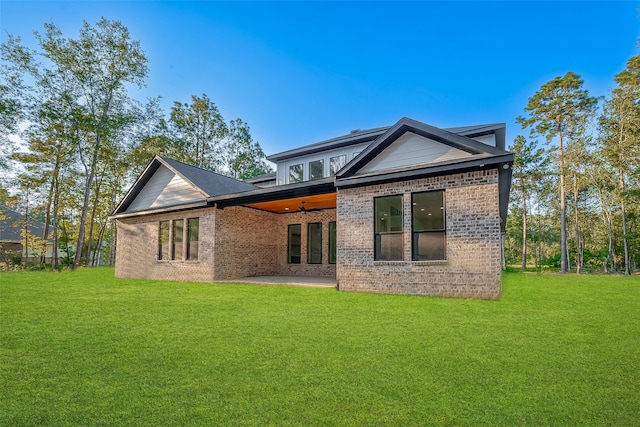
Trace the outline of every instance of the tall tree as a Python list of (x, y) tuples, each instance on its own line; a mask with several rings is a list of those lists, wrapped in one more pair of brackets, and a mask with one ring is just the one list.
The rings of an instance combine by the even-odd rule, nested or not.
[(230, 122), (229, 127), (229, 134), (226, 142), (225, 153), (225, 163), (224, 168), (229, 175), (239, 179), (248, 179), (253, 177), (271, 172), (271, 169), (265, 161), (265, 155), (259, 143), (253, 140), (250, 131), (249, 125), (239, 118)]
[(531, 127), (531, 135), (544, 135), (549, 143), (556, 137), (558, 142), (558, 164), (559, 184), (558, 188), (560, 205), (560, 241), (561, 259), (560, 272), (569, 272), (568, 259), (566, 208), (566, 195), (565, 180), (566, 176), (564, 152), (565, 146), (564, 138), (571, 135), (577, 123), (593, 112), (597, 102), (596, 98), (590, 96), (588, 91), (582, 88), (583, 82), (578, 75), (568, 71), (563, 77), (558, 77), (544, 84), (529, 100), (525, 110), (527, 117), (522, 116), (517, 119), (523, 128)]
[(624, 259), (624, 270), (627, 275), (631, 273), (630, 247), (628, 227), (627, 202), (636, 196), (640, 191), (638, 187), (638, 180), (629, 188), (629, 178), (638, 174), (640, 158), (640, 56), (634, 56), (627, 63), (627, 68), (615, 76), (617, 87), (612, 90), (611, 97), (605, 102), (601, 122), (604, 146), (603, 154), (617, 174), (618, 188), (618, 198), (620, 205)]
[(20, 39), (9, 35), (7, 42), (0, 45), (0, 52), (2, 59), (0, 66), (0, 170), (8, 170), (10, 161), (10, 155), (13, 145), (10, 135), (19, 133), (19, 123), (24, 119), (25, 106), (23, 100), (25, 85), (23, 81), (24, 64), (30, 60), (32, 52), (20, 45)]
[(534, 187), (544, 172), (543, 170), (545, 159), (543, 149), (538, 149), (535, 141), (527, 141), (523, 135), (517, 135), (513, 144), (509, 149), (515, 156), (513, 168), (513, 181), (512, 185), (514, 193), (518, 197), (522, 211), (522, 242), (521, 265), (522, 270), (527, 269), (527, 226), (528, 202)]
[(91, 200), (93, 185), (103, 146), (114, 131), (133, 122), (136, 117), (128, 112), (131, 101), (127, 92), (127, 84), (142, 86), (147, 73), (147, 59), (138, 42), (131, 39), (128, 29), (119, 21), (113, 21), (102, 18), (94, 27), (85, 21), (77, 39), (63, 37), (61, 30), (53, 24), (45, 24), (45, 33), (36, 35), (44, 55), (52, 65), (52, 73), (61, 76), (73, 86), (75, 105), (74, 117), (77, 122), (80, 136), (78, 150), (79, 157), (84, 169), (84, 194), (79, 225), (77, 247), (73, 268), (77, 268), (80, 263), (84, 245), (87, 215)]
[(207, 95), (203, 93), (202, 97), (192, 96), (191, 104), (176, 101), (171, 109), (170, 120), (176, 137), (185, 147), (185, 151), (189, 156), (188, 162), (199, 167), (219, 171), (221, 167), (219, 156), (222, 151), (222, 142), (228, 131), (227, 127), (215, 103), (209, 99)]

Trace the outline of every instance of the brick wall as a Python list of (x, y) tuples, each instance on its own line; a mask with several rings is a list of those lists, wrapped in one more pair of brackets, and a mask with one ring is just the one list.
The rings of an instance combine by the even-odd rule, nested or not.
[[(279, 223), (278, 229), (282, 231), (276, 237), (278, 240), (279, 254), (278, 252), (278, 275), (290, 275), (332, 277), (336, 277), (336, 264), (329, 264), (329, 222), (336, 220), (336, 209), (328, 209), (330, 210), (317, 211), (305, 213), (294, 213), (278, 215)], [(307, 223), (322, 223), (322, 264), (307, 264)], [(301, 259), (300, 264), (289, 264), (287, 257), (288, 224), (301, 224)]]
[(276, 214), (249, 208), (239, 207), (229, 207), (221, 210), (217, 210), (215, 248), (215, 279), (223, 280), (265, 275), (277, 275), (277, 256), (280, 249), (277, 237), (278, 233), (287, 233), (279, 229), (279, 222)]
[[(498, 198), (498, 170), (490, 170), (419, 179), (409, 181), (338, 190), (337, 198), (338, 250), (337, 280), (340, 290), (498, 299), (500, 292), (500, 224)], [(415, 192), (445, 189), (446, 237), (446, 261), (411, 261), (411, 193)], [(374, 261), (374, 197), (403, 194), (404, 214), (403, 261)]]
[[(277, 214), (243, 207), (229, 207), (224, 209), (209, 208), (182, 212), (121, 219), (117, 221), (116, 277), (210, 282), (265, 275), (301, 275), (335, 277), (335, 264), (328, 263), (329, 245), (328, 221), (335, 221), (335, 209), (308, 213)], [(158, 261), (158, 244), (159, 222), (166, 220), (184, 219), (199, 217), (199, 255), (197, 261)], [(322, 222), (322, 264), (307, 264), (306, 252), (307, 244), (307, 226), (308, 222)], [(301, 264), (287, 264), (287, 224), (301, 224), (302, 237)]]
[[(115, 272), (116, 277), (131, 278), (140, 278), (156, 280), (167, 280), (209, 282), (214, 281), (214, 254), (213, 247), (215, 232), (216, 209), (207, 208), (180, 212), (140, 217), (126, 218), (117, 220), (117, 242)], [(197, 261), (158, 261), (158, 247), (159, 221), (192, 218), (199, 217), (199, 252)]]

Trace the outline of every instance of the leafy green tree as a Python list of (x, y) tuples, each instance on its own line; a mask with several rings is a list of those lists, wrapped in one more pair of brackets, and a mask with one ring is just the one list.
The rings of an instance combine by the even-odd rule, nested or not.
[(525, 110), (527, 117), (522, 116), (517, 119), (523, 128), (530, 127), (532, 136), (541, 135), (545, 136), (548, 142), (556, 138), (558, 142), (558, 165), (559, 183), (558, 187), (560, 207), (560, 246), (561, 254), (560, 271), (565, 272), (569, 271), (568, 256), (566, 209), (566, 194), (565, 181), (566, 177), (565, 162), (565, 137), (570, 136), (576, 130), (576, 125), (590, 115), (596, 107), (597, 101), (587, 90), (583, 89), (583, 82), (578, 75), (568, 71), (563, 77), (558, 77), (544, 84), (529, 100)]
[(628, 228), (628, 215), (627, 208), (630, 201), (638, 204), (640, 190), (639, 186), (640, 140), (640, 56), (634, 56), (627, 63), (627, 68), (615, 76), (615, 80), (618, 86), (613, 89), (610, 98), (606, 100), (600, 122), (603, 136), (603, 149), (602, 154), (617, 175), (617, 198), (620, 206), (624, 257), (624, 271), (627, 275), (631, 273), (630, 241), (632, 236)]
[(85, 228), (92, 195), (93, 184), (104, 145), (116, 130), (132, 124), (135, 120), (135, 116), (131, 111), (130, 105), (132, 101), (127, 92), (127, 84), (142, 86), (147, 73), (147, 59), (138, 41), (131, 40), (128, 29), (119, 21), (112, 21), (102, 18), (95, 26), (91, 26), (85, 21), (77, 39), (64, 38), (60, 29), (53, 24), (45, 24), (45, 34), (36, 34), (44, 55), (52, 64), (52, 73), (60, 75), (73, 86), (75, 106), (74, 117), (78, 124), (79, 134), (78, 155), (84, 170), (83, 200), (79, 225), (77, 249), (73, 267), (80, 265), (82, 249), (85, 243)]
[(527, 229), (528, 203), (536, 185), (540, 180), (543, 174), (546, 160), (544, 150), (537, 148), (536, 141), (527, 141), (524, 136), (518, 135), (514, 140), (513, 145), (508, 149), (515, 154), (513, 169), (513, 176), (512, 187), (514, 191), (512, 194), (519, 199), (522, 221), (522, 237), (521, 266), (522, 270), (526, 270), (527, 266)]
[(258, 142), (254, 141), (251, 135), (249, 125), (238, 118), (230, 122), (229, 127), (229, 134), (225, 145), (225, 169), (229, 175), (239, 179), (247, 179), (271, 172), (271, 169), (265, 160), (265, 155), (261, 147)]
[(188, 158), (187, 162), (199, 167), (218, 171), (221, 167), (219, 157), (222, 152), (222, 142), (229, 131), (215, 103), (204, 93), (201, 98), (192, 95), (192, 102), (189, 104), (176, 101), (171, 110), (170, 121), (175, 137), (184, 148), (184, 152)]

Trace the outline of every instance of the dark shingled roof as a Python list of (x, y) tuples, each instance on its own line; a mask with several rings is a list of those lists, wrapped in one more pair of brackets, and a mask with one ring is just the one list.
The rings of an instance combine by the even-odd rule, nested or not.
[[(23, 223), (24, 215), (0, 205), (0, 218), (5, 218), (0, 220), (0, 242), (21, 242), (22, 238), (22, 231), (24, 227)], [(28, 227), (30, 234), (41, 239), (43, 237), (44, 233), (45, 224), (34, 220), (30, 220)], [(50, 227), (50, 233), (53, 233), (53, 227)]]
[(168, 166), (173, 169), (196, 186), (210, 197), (218, 196), (226, 194), (235, 193), (252, 190), (258, 187), (243, 181), (193, 166), (167, 158), (158, 156)]

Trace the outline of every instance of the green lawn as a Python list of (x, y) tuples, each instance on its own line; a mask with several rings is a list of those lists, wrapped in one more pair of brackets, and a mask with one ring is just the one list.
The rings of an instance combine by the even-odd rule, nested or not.
[(621, 426), (640, 425), (640, 277), (505, 274), (501, 301), (484, 301), (335, 292), (331, 289), (183, 283), (114, 279), (112, 269), (88, 269), (70, 273), (0, 273), (0, 425), (330, 425), (606, 425)]

